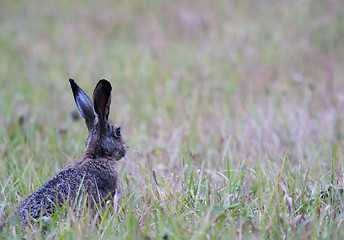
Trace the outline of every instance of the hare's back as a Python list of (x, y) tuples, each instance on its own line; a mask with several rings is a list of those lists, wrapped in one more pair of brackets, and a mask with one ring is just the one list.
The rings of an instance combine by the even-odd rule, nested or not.
[(49, 215), (54, 211), (56, 207), (60, 207), (63, 203), (68, 202), (74, 200), (77, 194), (78, 189), (83, 177), (81, 172), (74, 169), (65, 169), (60, 172), (39, 188), (26, 199), (17, 209), (14, 214), (15, 218), (19, 217), (20, 222), (27, 221), (29, 218), (29, 214), (33, 219), (38, 219), (40, 215), (44, 216)]

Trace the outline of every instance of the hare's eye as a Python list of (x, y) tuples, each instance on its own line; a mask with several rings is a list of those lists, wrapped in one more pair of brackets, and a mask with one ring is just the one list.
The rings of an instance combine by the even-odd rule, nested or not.
[(115, 129), (115, 135), (116, 137), (120, 137), (121, 136), (121, 132), (120, 127), (119, 127)]

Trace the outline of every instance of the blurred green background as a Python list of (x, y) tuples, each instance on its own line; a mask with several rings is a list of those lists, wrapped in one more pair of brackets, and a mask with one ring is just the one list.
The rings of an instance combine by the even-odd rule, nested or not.
[(67, 78), (72, 77), (91, 95), (95, 83), (102, 78), (107, 78), (114, 85), (111, 119), (121, 124), (124, 129), (124, 134), (141, 154), (162, 147), (168, 150), (178, 148), (188, 139), (195, 151), (208, 151), (210, 147), (216, 152), (221, 146), (221, 140), (231, 137), (239, 154), (261, 151), (276, 152), (283, 155), (285, 151), (296, 154), (299, 150), (294, 146), (289, 146), (290, 142), (297, 143), (304, 150), (303, 141), (324, 142), (342, 140), (341, 127), (335, 124), (337, 118), (342, 118), (343, 92), (343, 37), (344, 10), (342, 1), (205, 1), (150, 1), (58, 1), (1, 1), (0, 6), (0, 34), (1, 127), (10, 132), (21, 122), (27, 128), (35, 124), (40, 126), (42, 133), (60, 128), (69, 128), (69, 113), (75, 109)]

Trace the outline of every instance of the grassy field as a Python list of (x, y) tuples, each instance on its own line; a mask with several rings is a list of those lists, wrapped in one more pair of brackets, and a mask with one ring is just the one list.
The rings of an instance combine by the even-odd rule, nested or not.
[[(344, 199), (343, 195), (344, 129), (344, 6), (343, 0), (257, 1), (154, 1), (42, 1), (0, 1), (0, 215), (0, 238), (57, 239), (217, 239), (342, 239), (344, 235)], [(82, 156), (87, 130), (83, 120), (75, 121), (71, 116), (77, 109), (67, 80), (73, 77), (90, 95), (98, 79), (107, 78), (113, 85), (112, 107), (109, 119), (121, 126), (123, 136), (130, 146), (128, 157), (117, 163), (125, 195), (117, 213), (105, 208), (100, 221), (94, 221), (86, 210), (81, 217), (70, 213), (66, 219), (60, 219), (58, 212), (36, 230), (23, 232), (10, 222), (4, 223), (23, 200), (67, 164)]]

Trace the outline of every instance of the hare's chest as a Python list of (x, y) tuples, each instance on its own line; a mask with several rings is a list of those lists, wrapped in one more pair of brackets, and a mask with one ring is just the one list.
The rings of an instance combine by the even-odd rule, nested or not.
[(96, 194), (100, 193), (100, 194), (103, 198), (109, 195), (113, 195), (116, 191), (118, 187), (119, 183), (118, 175), (116, 171), (113, 167), (109, 166), (97, 165), (99, 166), (92, 166), (87, 170), (88, 178), (88, 179), (93, 186), (93, 190), (95, 190)]

